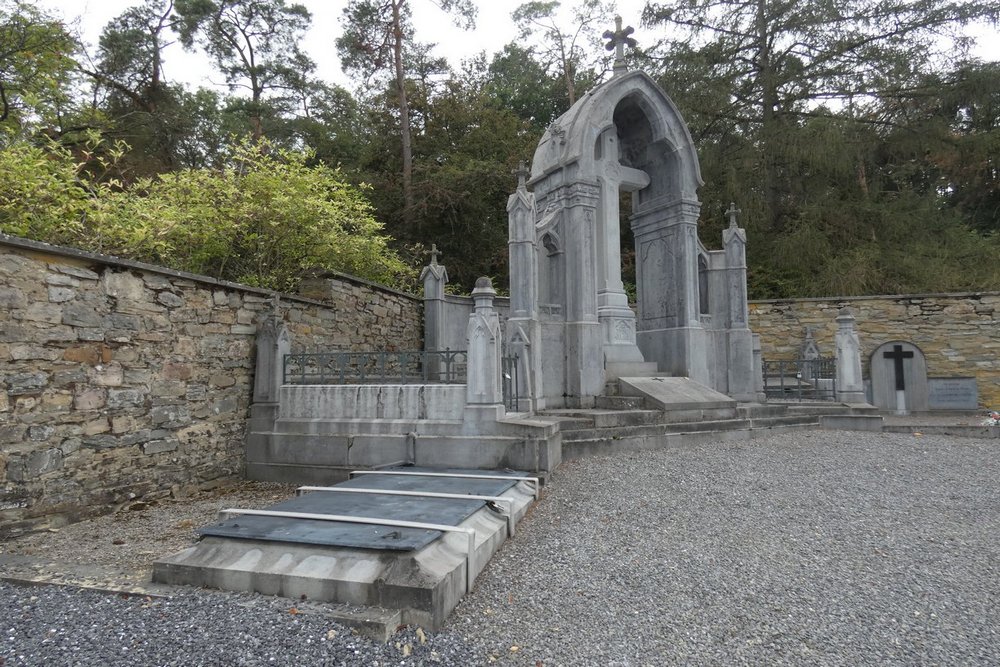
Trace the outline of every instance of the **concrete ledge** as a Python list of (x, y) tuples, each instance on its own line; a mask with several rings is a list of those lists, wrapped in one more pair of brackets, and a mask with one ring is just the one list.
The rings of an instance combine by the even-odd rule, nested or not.
[(883, 431), (883, 420), (881, 416), (875, 415), (831, 415), (825, 414), (819, 416), (819, 422), (823, 429), (878, 432)]
[(992, 439), (1000, 439), (1000, 426), (951, 425), (928, 425), (914, 424), (910, 425), (888, 424), (882, 427), (883, 432), (898, 433), (912, 433), (933, 434), (961, 437)]

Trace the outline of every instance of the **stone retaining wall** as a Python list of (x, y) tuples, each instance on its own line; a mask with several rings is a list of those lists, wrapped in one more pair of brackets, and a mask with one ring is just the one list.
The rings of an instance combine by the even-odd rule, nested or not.
[(755, 301), (750, 303), (750, 328), (761, 336), (762, 350), (765, 359), (791, 359), (797, 356), (804, 339), (805, 326), (811, 326), (823, 356), (834, 356), (835, 317), (841, 308), (849, 307), (857, 319), (857, 329), (861, 344), (866, 378), (868, 374), (868, 358), (879, 345), (894, 340), (909, 341), (918, 346), (926, 356), (928, 375), (932, 377), (953, 376), (973, 376), (977, 378), (980, 406), (993, 408), (1000, 406), (1000, 292), (979, 293), (831, 298)]
[(251, 288), (147, 265), (0, 236), (0, 537), (60, 524), (108, 511), (132, 500), (181, 495), (243, 471), (243, 444), (253, 384), (256, 320), (277, 306), (289, 327), (294, 351), (385, 349), (421, 349), (422, 302), (415, 297), (344, 276), (312, 281), (312, 289), (328, 303)]

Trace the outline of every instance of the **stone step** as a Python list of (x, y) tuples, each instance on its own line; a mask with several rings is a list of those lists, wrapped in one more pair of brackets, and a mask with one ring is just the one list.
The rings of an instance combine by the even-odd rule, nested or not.
[(595, 407), (599, 409), (620, 410), (637, 410), (645, 407), (645, 400), (641, 397), (612, 395), (614, 396), (598, 396), (595, 400)]
[(789, 413), (800, 414), (823, 415), (878, 415), (878, 408), (867, 405), (846, 405), (842, 403), (834, 403), (810, 403), (788, 404), (787, 407)]
[(796, 430), (820, 428), (816, 421), (800, 424), (780, 424), (745, 426), (741, 428), (696, 431), (686, 430), (656, 434), (624, 435), (605, 435), (568, 441), (564, 440), (562, 453), (564, 461), (584, 458), (590, 456), (611, 456), (631, 452), (654, 450), (670, 447), (709, 445), (720, 442), (748, 440), (760, 433), (786, 430)]
[(651, 437), (670, 433), (712, 431), (723, 431), (750, 428), (751, 424), (750, 420), (741, 419), (670, 423), (656, 423), (633, 425), (624, 425), (563, 431), (563, 443), (595, 438), (603, 438), (618, 439), (632, 437)]
[(742, 417), (755, 418), (784, 415), (788, 413), (788, 406), (784, 404), (745, 403), (747, 404), (740, 404), (737, 409), (737, 414)]

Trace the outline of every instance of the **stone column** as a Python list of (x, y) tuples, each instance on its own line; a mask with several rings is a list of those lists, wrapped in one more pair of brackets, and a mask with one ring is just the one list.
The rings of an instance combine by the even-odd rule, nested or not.
[(757, 396), (754, 375), (753, 342), (748, 323), (746, 246), (746, 231), (737, 226), (737, 216), (740, 212), (732, 202), (729, 209), (729, 227), (723, 231), (723, 242), (725, 258), (726, 292), (725, 298), (728, 305), (727, 321), (728, 361), (728, 394), (735, 399), (745, 401), (756, 400)]
[(579, 181), (559, 188), (553, 195), (563, 211), (566, 304), (562, 316), (565, 322), (565, 403), (567, 407), (592, 408), (596, 396), (603, 392), (604, 378), (602, 351), (602, 336), (598, 319), (597, 296), (596, 217), (600, 191), (597, 185)]
[(763, 373), (763, 360), (761, 338), (759, 334), (752, 334), (753, 381), (754, 393), (754, 400), (758, 402), (764, 402), (766, 398)]
[(836, 318), (838, 328), (835, 336), (836, 350), (836, 397), (838, 401), (846, 403), (866, 403), (863, 384), (860, 343), (855, 328), (855, 318), (848, 307), (841, 310)]
[(475, 302), (474, 312), (470, 314), (467, 330), (468, 345), (467, 374), (467, 386), (465, 416), (466, 421), (495, 421), (505, 414), (502, 390), (501, 332), (498, 313), (492, 308), (496, 293), (488, 276), (477, 279), (472, 295)]
[(444, 350), (443, 345), (445, 326), (445, 287), (449, 281), (445, 266), (438, 264), (437, 258), (440, 254), (435, 245), (432, 244), (430, 264), (423, 269), (419, 278), (423, 282), (424, 292), (424, 350)]
[(279, 415), (280, 390), (284, 379), (284, 358), (290, 351), (290, 337), (286, 326), (277, 309), (259, 321), (256, 339), (256, 358), (254, 380), (253, 402), (251, 412), (251, 431), (270, 431)]
[(544, 408), (545, 402), (542, 394), (541, 343), (541, 329), (538, 317), (538, 293), (539, 289), (537, 248), (535, 229), (536, 208), (534, 195), (526, 190), (527, 169), (522, 165), (518, 172), (519, 181), (517, 189), (509, 198), (507, 206), (509, 229), (510, 314), (507, 324), (508, 346), (511, 354), (517, 356), (518, 409), (532, 411)]

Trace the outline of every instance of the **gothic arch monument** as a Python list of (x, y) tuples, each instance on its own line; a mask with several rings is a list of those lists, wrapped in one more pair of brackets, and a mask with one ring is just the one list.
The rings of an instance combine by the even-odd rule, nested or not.
[[(509, 344), (521, 359), (521, 392), (532, 397), (532, 407), (590, 407), (607, 383), (617, 377), (661, 375), (684, 376), (739, 400), (756, 399), (753, 338), (747, 324), (745, 232), (736, 226), (736, 207), (731, 207), (730, 227), (724, 234), (724, 250), (708, 251), (698, 239), (700, 168), (692, 138), (675, 105), (647, 74), (616, 66), (615, 77), (588, 93), (547, 129), (535, 152), (530, 172), (521, 174), (519, 186), (508, 202), (510, 246), (511, 310), (507, 328)], [(631, 227), (634, 235), (637, 270), (638, 312), (631, 310), (621, 277), (619, 197), (622, 190), (632, 194)]]

